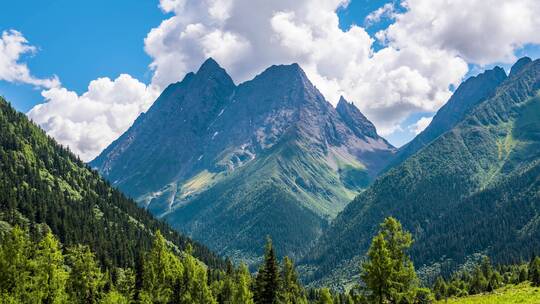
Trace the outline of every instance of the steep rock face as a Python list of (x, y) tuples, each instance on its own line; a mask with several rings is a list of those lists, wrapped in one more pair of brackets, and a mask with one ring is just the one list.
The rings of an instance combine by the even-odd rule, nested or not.
[(394, 153), (394, 148), (377, 134), (372, 124), (352, 105), (347, 105), (346, 120), (324, 98), (297, 64), (270, 67), (252, 80), (235, 86), (227, 75), (213, 60), (209, 59), (196, 74), (188, 74), (183, 81), (167, 88), (147, 113), (138, 118), (132, 127), (91, 163), (106, 177), (158, 216), (164, 218), (175, 227), (224, 254), (254, 262), (259, 255), (266, 235), (271, 235), (280, 253), (298, 256), (305, 252), (327, 224), (354, 196), (366, 186)]
[(341, 96), (337, 105), (336, 110), (339, 114), (345, 124), (354, 132), (357, 137), (362, 138), (369, 137), (376, 138), (377, 136), (376, 130), (374, 125), (365, 117), (353, 103), (350, 103)]
[(512, 67), (510, 72), (509, 77), (511, 77), (517, 74), (521, 71), (522, 71), (525, 66), (527, 66), (531, 61), (532, 63), (532, 59), (528, 57), (522, 57), (524, 58), (520, 58)]
[(399, 219), (407, 230), (412, 231), (415, 241), (410, 253), (417, 267), (428, 266), (429, 272), (448, 271), (474, 254), (487, 254), (498, 262), (509, 262), (528, 258), (539, 245), (540, 228), (537, 223), (540, 207), (540, 99), (540, 60), (521, 66), (520, 71), (500, 84), (492, 96), (480, 103), (454, 127), (437, 138), (400, 164), (378, 178), (367, 190), (363, 192), (340, 213), (329, 229), (304, 259), (305, 279), (317, 283), (336, 283), (341, 286), (347, 285), (357, 273), (356, 267), (366, 251), (370, 241), (384, 217), (393, 216)]
[(437, 112), (429, 126), (410, 142), (400, 149), (395, 158), (390, 163), (388, 169), (398, 165), (441, 135), (453, 128), (457, 123), (461, 121), (480, 103), (493, 95), (498, 87), (507, 77), (503, 69), (499, 67), (484, 72), (465, 81), (458, 87), (453, 95), (445, 105)]

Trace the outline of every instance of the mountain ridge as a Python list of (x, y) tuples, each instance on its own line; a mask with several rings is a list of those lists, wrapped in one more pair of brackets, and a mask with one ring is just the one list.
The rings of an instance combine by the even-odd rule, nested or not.
[(393, 160), (390, 163), (386, 170), (398, 165), (412, 155), (441, 135), (448, 131), (452, 128), (475, 108), (480, 103), (494, 94), (496, 89), (507, 77), (503, 69), (498, 66), (490, 70), (485, 71), (476, 76), (470, 77), (461, 84), (458, 87), (447, 103), (438, 110), (428, 127), (400, 149)]
[(320, 284), (332, 279), (338, 285), (347, 285), (353, 277), (344, 270), (360, 261), (379, 222), (384, 216), (394, 216), (411, 231), (416, 241), (411, 250), (413, 260), (433, 275), (447, 272), (475, 254), (487, 254), (497, 262), (512, 262), (530, 257), (537, 245), (536, 238), (540, 233), (539, 227), (535, 224), (540, 190), (540, 181), (537, 174), (540, 163), (540, 100), (538, 93), (540, 86), (540, 60), (535, 60), (522, 67), (520, 71), (503, 81), (489, 98), (481, 102), (453, 128), (440, 136), (398, 165), (389, 169), (342, 211), (329, 229), (304, 259), (304, 278), (314, 284)]
[[(374, 126), (352, 105), (348, 105), (348, 123), (343, 122), (343, 108), (340, 114), (318, 91), (298, 64), (271, 66), (250, 80), (236, 86), (216, 62), (209, 58), (195, 74), (189, 74), (180, 82), (168, 87), (145, 114), (138, 118), (133, 126), (91, 163), (106, 177), (156, 215), (165, 219), (176, 228), (208, 244), (222, 254), (243, 254), (244, 250), (251, 261), (262, 252), (252, 250), (246, 245), (253, 241), (259, 243), (269, 234), (273, 236), (280, 253), (296, 256), (304, 252), (318, 236), (323, 227), (360, 191), (367, 186), (394, 153), (395, 148), (376, 134)], [(285, 231), (275, 236), (280, 229), (272, 223), (262, 224), (263, 218), (267, 216), (272, 219), (289, 216), (267, 208), (284, 203), (308, 228), (282, 221)], [(210, 72), (214, 68), (218, 77), (206, 77), (201, 71)], [(361, 126), (367, 126), (365, 135), (359, 136)], [(215, 235), (212, 231), (222, 231), (222, 239)], [(255, 193), (253, 189), (259, 189), (265, 196)]]

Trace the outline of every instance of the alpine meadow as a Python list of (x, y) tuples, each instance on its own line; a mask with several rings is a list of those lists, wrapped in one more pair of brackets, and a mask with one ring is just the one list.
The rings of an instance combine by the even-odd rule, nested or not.
[(66, 0), (46, 2), (32, 0), (27, 3), (4, 3), (0, 18), (0, 304), (122, 303), (203, 304), (317, 304), (540, 303), (540, 58), (540, 3), (535, 0), (277, 0), (174, 0), (73, 2)]

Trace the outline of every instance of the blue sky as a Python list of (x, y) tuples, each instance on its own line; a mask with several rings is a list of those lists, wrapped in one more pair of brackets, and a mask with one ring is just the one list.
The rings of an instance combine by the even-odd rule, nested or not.
[[(158, 1), (148, 0), (136, 1), (122, 0), (108, 1), (104, 0), (86, 1), (59, 0), (35, 1), (10, 1), (4, 4), (0, 13), (0, 31), (15, 30), (20, 31), (29, 44), (37, 48), (34, 54), (24, 53), (19, 61), (27, 64), (32, 75), (38, 78), (48, 78), (55, 75), (60, 79), (63, 88), (81, 95), (88, 90), (89, 83), (100, 77), (108, 77), (113, 80), (123, 73), (131, 75), (135, 80), (149, 86), (158, 82), (155, 78), (154, 70), (148, 68), (151, 63), (157, 63), (157, 71), (165, 70), (159, 63), (161, 53), (179, 60), (177, 74), (165, 76), (165, 82), (180, 80), (182, 74), (196, 68), (202, 59), (200, 54), (192, 54), (187, 51), (178, 55), (159, 49), (149, 53), (145, 51), (145, 38), (152, 29), (160, 27), (161, 22), (179, 14), (178, 8), (160, 9)], [(355, 24), (363, 27), (375, 42), (371, 47), (375, 53), (386, 47), (375, 39), (375, 33), (388, 27), (395, 21), (385, 17), (371, 26), (365, 27), (365, 16), (389, 3), (393, 3), (395, 12), (404, 13), (405, 9), (395, 0), (351, 0), (347, 7), (338, 9), (339, 27), (345, 32)], [(0, 79), (0, 94), (7, 98), (19, 111), (28, 112), (33, 106), (45, 102), (41, 94), (44, 88), (16, 82), (8, 82)], [(433, 116), (430, 107), (423, 106), (411, 111), (404, 111), (404, 118), (399, 120), (399, 128), (384, 135), (390, 142), (398, 146), (404, 144), (415, 135), (411, 128), (420, 118)], [(468, 71), (457, 78), (468, 77), (499, 64), (508, 70), (510, 63), (501, 64), (493, 59), (482, 67), (468, 60), (466, 50), (452, 50), (467, 61)], [(540, 48), (535, 43), (526, 43), (524, 48), (516, 48), (513, 52), (518, 57), (526, 55), (537, 59), (540, 55)], [(272, 56), (261, 58), (256, 57), (239, 65), (221, 60), (234, 77), (243, 73), (235, 68), (260, 59), (265, 65), (279, 62), (268, 61)], [(60, 141), (71, 146), (80, 144), (59, 137), (51, 130), (46, 130)], [(384, 121), (385, 117), (375, 117), (377, 110), (367, 115), (375, 121)], [(516, 43), (507, 37), (503, 37), (498, 41), (511, 45)], [(493, 24), (486, 23), (486, 35), (492, 35)], [(299, 58), (309, 68), (309, 57)], [(170, 36), (165, 36), (158, 43), (166, 44)], [(486, 10), (485, 15), (490, 19), (493, 13)], [(346, 39), (362, 39), (349, 34)], [(483, 1), (473, 0), (470, 3), (478, 3), (482, 7)], [(441, 14), (453, 11), (440, 8)], [(389, 111), (404, 110), (389, 106)], [(181, 48), (186, 42), (175, 42)], [(114, 131), (111, 137), (117, 136), (119, 131)], [(201, 17), (200, 22), (204, 23), (209, 21)], [(441, 75), (422, 75), (427, 78)], [(474, 7), (467, 12), (476, 13)], [(187, 58), (188, 62), (179, 62), (183, 58)], [(402, 46), (393, 47), (399, 52)], [(251, 68), (260, 71), (261, 66)], [(527, 2), (534, 3), (534, 0), (521, 0)], [(372, 96), (364, 92), (362, 96)], [(411, 3), (423, 1), (410, 0)], [(164, 66), (172, 63), (165, 61)], [(213, 26), (211, 21), (207, 26)], [(413, 106), (409, 104), (404, 108)]]
[[(46, 77), (52, 74), (58, 75), (64, 86), (79, 93), (84, 92), (90, 81), (103, 76), (116, 77), (121, 73), (127, 73), (146, 83), (152, 78), (148, 66), (150, 59), (144, 51), (144, 38), (151, 28), (157, 26), (165, 17), (155, 1), (108, 0), (81, 1), (63, 0), (37, 1), (10, 1), (4, 4), (0, 13), (0, 30), (14, 29), (23, 33), (30, 43), (38, 48), (38, 53), (27, 60), (31, 72), (39, 77)], [(26, 112), (34, 105), (43, 101), (40, 91), (29, 85), (9, 83), (0, 80), (0, 93), (10, 100), (18, 110)]]

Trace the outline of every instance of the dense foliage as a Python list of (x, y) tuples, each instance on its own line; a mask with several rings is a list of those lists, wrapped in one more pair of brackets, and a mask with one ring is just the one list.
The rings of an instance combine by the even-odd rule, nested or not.
[[(282, 266), (278, 263), (270, 240), (267, 245), (265, 260), (256, 276), (252, 277), (245, 265), (235, 268), (229, 265), (226, 270), (217, 270), (209, 268), (193, 256), (191, 246), (178, 255), (158, 230), (150, 250), (142, 253), (134, 268), (107, 267), (100, 263), (88, 246), (78, 244), (65, 249), (46, 226), (41, 233), (31, 237), (29, 231), (16, 227), (6, 229), (2, 234), (0, 241), (0, 303), (134, 303), (237, 304), (308, 304), (307, 293), (300, 283), (292, 261), (285, 257)], [(339, 295), (330, 294), (328, 290), (312, 290), (311, 295), (312, 302), (321, 303), (341, 303)]]
[(190, 243), (194, 247), (194, 255), (212, 267), (220, 267), (224, 263), (206, 248), (177, 233), (162, 222), (155, 219), (147, 212), (137, 207), (135, 203), (113, 188), (65, 148), (61, 147), (38, 127), (28, 120), (25, 115), (14, 110), (4, 99), (0, 98), (0, 222), (37, 229), (36, 223), (46, 223), (63, 244), (70, 246), (78, 244), (89, 245), (102, 265), (125, 267), (134, 265), (139, 252), (150, 248), (154, 232), (158, 230), (179, 249), (185, 249)]
[(529, 263), (509, 265), (501, 265), (494, 267), (487, 256), (482, 261), (471, 269), (457, 271), (451, 275), (448, 279), (444, 279), (442, 276), (437, 278), (433, 286), (433, 291), (437, 300), (481, 294), (490, 293), (504, 286), (526, 283), (536, 287), (540, 287), (540, 257), (533, 257)]
[(193, 256), (191, 244), (182, 252), (177, 252), (158, 230), (155, 236), (151, 248), (140, 254), (134, 268), (102, 265), (88, 246), (79, 244), (64, 248), (46, 225), (33, 232), (17, 227), (5, 226), (0, 235), (0, 303), (142, 303), (229, 304), (356, 304), (387, 303), (413, 304), (432, 303), (435, 296), (438, 300), (494, 291), (507, 284), (517, 284), (530, 280), (534, 286), (540, 286), (540, 257), (533, 258), (529, 264), (493, 267), (487, 258), (470, 270), (457, 272), (447, 280), (439, 276), (433, 287), (433, 294), (429, 289), (421, 288), (412, 263), (407, 253), (413, 241), (410, 233), (404, 230), (399, 222), (393, 218), (388, 218), (381, 224), (379, 233), (374, 237), (360, 270), (361, 281), (347, 293), (333, 293), (327, 288), (305, 290), (300, 282), (292, 260), (286, 257), (279, 263), (270, 239), (267, 240), (264, 260), (256, 274), (252, 276), (245, 265), (235, 268), (229, 263), (225, 270), (217, 270), (209, 268)]

